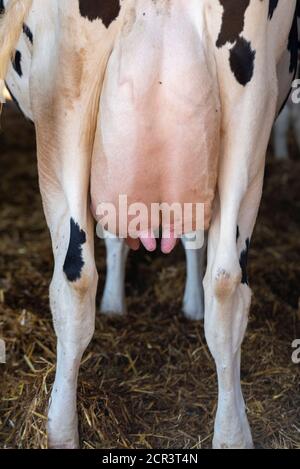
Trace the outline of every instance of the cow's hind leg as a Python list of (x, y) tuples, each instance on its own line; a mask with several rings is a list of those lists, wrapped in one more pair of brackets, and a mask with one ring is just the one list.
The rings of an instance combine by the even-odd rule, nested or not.
[(103, 314), (122, 315), (126, 314), (125, 289), (125, 276), (126, 262), (129, 250), (129, 248), (123, 239), (122, 239), (109, 235), (105, 240), (107, 256), (106, 255), (107, 262), (107, 266), (105, 286), (102, 300), (100, 310)]
[[(259, 205), (263, 176), (262, 171), (253, 182), (244, 198), (237, 221), (235, 233), (232, 233), (233, 240), (232, 247), (226, 246), (225, 239), (221, 234), (222, 216), (220, 206), (216, 210), (209, 236), (208, 259), (208, 267), (204, 282), (205, 288), (205, 333), (210, 350), (215, 360), (217, 370), (219, 390), (218, 397), (218, 403), (213, 444), (214, 448), (252, 448), (252, 438), (246, 414), (244, 401), (241, 388), (240, 375), (241, 344), (246, 330), (251, 299), (251, 291), (248, 285), (247, 268), (248, 252), (250, 244), (250, 240)], [(225, 256), (220, 253), (226, 252)]]
[[(39, 177), (44, 209), (51, 236), (55, 265), (53, 277), (50, 288), (50, 301), (54, 326), (57, 337), (57, 361), (56, 374), (49, 405), (48, 426), (48, 445), (53, 448), (76, 448), (79, 443), (78, 435), (76, 398), (79, 367), (83, 354), (91, 339), (94, 331), (95, 301), (97, 282), (97, 275), (94, 258), (94, 227), (89, 208), (89, 155), (83, 145), (80, 132), (76, 132), (78, 115), (72, 112), (65, 117), (64, 126), (57, 127), (50, 116), (45, 115), (37, 124), (37, 138)], [(53, 110), (48, 105), (50, 114)]]
[[(265, 155), (270, 134), (275, 115), (277, 96), (277, 85), (275, 64), (272, 68), (270, 57), (266, 57), (267, 48), (263, 46), (256, 52), (254, 74), (245, 87), (241, 86), (237, 81), (229, 66), (227, 49), (217, 54), (218, 66), (222, 75), (220, 90), (222, 99), (223, 125), (222, 148), (218, 185), (218, 197), (209, 234), (207, 271), (204, 279), (205, 301), (205, 331), (207, 342), (216, 363), (219, 391), (213, 446), (217, 448), (252, 448), (252, 438), (245, 410), (240, 381), (240, 360), (241, 346), (247, 325), (251, 296), (246, 273), (247, 257), (250, 240), (256, 218), (262, 190)], [(243, 56), (237, 55), (236, 59), (243, 66)], [(268, 89), (264, 85), (266, 79), (269, 84)]]
[(55, 331), (57, 336), (57, 361), (56, 374), (50, 401), (48, 419), (48, 439), (49, 447), (58, 448), (76, 448), (79, 444), (77, 418), (77, 379), (82, 356), (92, 337), (94, 331), (95, 299), (97, 284), (97, 275), (94, 262), (93, 245), (93, 225), (88, 213), (82, 206), (82, 210), (73, 210), (61, 201), (65, 209), (60, 211), (50, 223), (55, 263), (54, 273), (50, 288), (50, 301)]
[(188, 319), (195, 320), (200, 320), (204, 318), (204, 298), (203, 281), (206, 257), (206, 241), (202, 248), (194, 249), (190, 249), (188, 246), (186, 237), (182, 236), (182, 242), (185, 249), (186, 257), (186, 282), (183, 303), (183, 313)]

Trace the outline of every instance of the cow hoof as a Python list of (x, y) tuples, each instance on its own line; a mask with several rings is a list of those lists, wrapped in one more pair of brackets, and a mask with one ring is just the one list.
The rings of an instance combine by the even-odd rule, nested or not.
[(68, 426), (64, 427), (64, 422), (58, 421), (50, 417), (51, 407), (48, 418), (47, 433), (48, 440), (47, 443), (49, 449), (79, 449), (79, 434), (78, 430), (77, 415), (76, 420), (71, 422), (73, 423)]
[(79, 445), (74, 442), (60, 443), (50, 442), (49, 440), (48, 445), (48, 449), (60, 449), (62, 450), (79, 449)]
[(214, 438), (213, 443), (213, 449), (223, 449), (221, 450), (228, 449), (254, 449), (254, 445), (251, 439), (251, 442), (244, 441), (240, 441), (235, 443), (230, 441), (223, 440), (219, 440)]
[(56, 438), (52, 438), (48, 435), (48, 449), (79, 449), (79, 437), (77, 436), (69, 440), (63, 441)]
[(239, 426), (239, 430), (234, 432), (229, 432), (227, 426), (226, 432), (215, 430), (213, 441), (213, 449), (254, 449), (254, 447), (250, 427), (246, 415), (242, 416), (241, 426)]

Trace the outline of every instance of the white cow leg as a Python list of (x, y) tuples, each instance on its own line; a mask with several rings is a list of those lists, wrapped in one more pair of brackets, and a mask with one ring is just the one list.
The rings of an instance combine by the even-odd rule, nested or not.
[(105, 314), (109, 314), (122, 315), (126, 314), (125, 289), (125, 278), (126, 262), (129, 250), (127, 245), (124, 240), (119, 238), (110, 236), (105, 239), (107, 254), (107, 269), (105, 285), (100, 311)]
[(247, 261), (250, 239), (257, 214), (260, 198), (263, 176), (263, 172), (260, 173), (249, 189), (242, 203), (237, 223), (237, 235), (232, 231), (232, 244), (230, 248), (222, 234), (220, 208), (216, 212), (209, 232), (208, 251), (208, 266), (204, 281), (205, 293), (205, 331), (207, 342), (216, 364), (219, 390), (218, 395), (218, 402), (213, 443), (213, 448), (249, 448), (253, 447), (251, 433), (246, 414), (244, 401), (241, 388), (240, 377), (241, 346), (248, 322), (248, 315), (251, 302), (251, 291), (248, 285), (247, 270)]
[(274, 151), (275, 155), (275, 159), (280, 160), (286, 160), (289, 158), (288, 143), (288, 134), (290, 123), (290, 112), (291, 112), (289, 103), (288, 102), (278, 117), (274, 125), (273, 133)]
[[(240, 364), (241, 346), (247, 326), (251, 295), (246, 273), (248, 249), (257, 214), (262, 192), (265, 156), (275, 114), (277, 97), (275, 69), (271, 67), (265, 55), (268, 47), (261, 46), (256, 55), (256, 74), (244, 89), (238, 85), (228, 65), (228, 57), (225, 49), (218, 54), (217, 61), (222, 73), (221, 91), (223, 118), (222, 152), (220, 162), (218, 182), (218, 195), (209, 233), (207, 267), (204, 281), (205, 303), (205, 333), (208, 345), (215, 361), (218, 380), (218, 401), (213, 442), (213, 448), (251, 448), (253, 444), (240, 383)], [(274, 84), (274, 89), (266, 89), (262, 86), (267, 76), (269, 82)]]
[[(56, 374), (50, 401), (48, 419), (48, 443), (50, 448), (77, 448), (79, 444), (77, 417), (77, 406), (76, 401), (78, 373), (82, 356), (93, 335), (95, 315), (95, 300), (97, 284), (97, 275), (94, 262), (93, 245), (93, 227), (90, 221), (76, 218), (77, 227), (69, 229), (72, 214), (68, 213), (57, 220), (56, 230), (51, 227), (55, 259), (55, 267), (54, 274), (50, 289), (50, 301), (55, 331), (57, 336), (57, 363)], [(82, 255), (76, 259), (77, 253), (71, 249), (81, 246), (82, 250)], [(87, 242), (81, 244), (85, 236)], [(79, 276), (81, 261), (83, 265)], [(70, 240), (68, 246), (65, 240)]]
[(219, 232), (219, 213), (215, 218), (210, 229), (208, 245), (208, 266), (204, 281), (205, 295), (205, 333), (208, 345), (216, 363), (219, 390), (218, 395), (218, 405), (215, 423), (215, 429), (213, 443), (213, 448), (252, 448), (252, 439), (245, 411), (245, 407), (240, 384), (240, 349), (246, 328), (251, 295), (247, 285), (240, 284), (241, 280), (240, 267), (237, 262), (237, 247), (232, 253), (232, 260), (225, 265), (222, 261), (215, 258), (215, 253), (220, 243)]
[[(248, 317), (251, 300), (251, 291), (248, 285), (247, 270), (247, 260), (250, 241), (257, 214), (261, 196), (263, 180), (263, 165), (260, 170), (252, 180), (246, 192), (240, 199), (238, 190), (230, 204), (230, 191), (234, 186), (235, 175), (233, 170), (230, 179), (232, 186), (224, 186), (226, 171), (220, 175), (220, 199), (219, 206), (215, 211), (209, 233), (207, 270), (204, 281), (205, 301), (205, 333), (208, 345), (215, 360), (218, 380), (218, 401), (213, 442), (213, 447), (217, 449), (225, 448), (234, 449), (253, 448), (251, 433), (245, 409), (240, 380), (240, 369), (241, 347), (248, 321)], [(265, 141), (264, 152), (267, 146), (267, 137)]]
[(202, 248), (198, 249), (189, 249), (187, 246), (187, 240), (185, 236), (182, 237), (182, 242), (185, 249), (186, 257), (186, 283), (183, 302), (183, 313), (188, 319), (195, 320), (200, 320), (204, 318), (204, 298), (203, 281), (206, 258), (206, 241)]
[[(50, 303), (53, 316), (53, 323), (57, 338), (57, 363), (55, 380), (49, 404), (48, 425), (48, 445), (52, 448), (77, 448), (79, 443), (77, 420), (77, 408), (76, 399), (78, 374), (82, 356), (92, 337), (94, 331), (95, 305), (97, 282), (97, 274), (94, 257), (94, 224), (89, 209), (89, 153), (80, 140), (85, 131), (85, 126), (82, 131), (74, 132), (78, 125), (78, 112), (71, 112), (64, 120), (63, 134), (61, 128), (57, 131), (56, 124), (45, 116), (37, 126), (38, 159), (39, 177), (44, 209), (51, 236), (55, 264), (53, 277), (50, 288)], [(90, 122), (88, 113), (84, 122)], [(60, 134), (60, 141), (55, 137)]]
[[(213, 447), (217, 449), (225, 448), (234, 449), (253, 448), (251, 433), (245, 409), (240, 380), (240, 369), (241, 347), (248, 321), (248, 317), (251, 300), (251, 291), (248, 285), (247, 270), (247, 259), (250, 240), (257, 215), (262, 190), (263, 178), (263, 166), (252, 180), (246, 192), (239, 203), (239, 209), (233, 208), (239, 198), (238, 194), (231, 204), (227, 198), (230, 191), (226, 194), (227, 190), (221, 187), (220, 204), (215, 212), (209, 233), (207, 270), (204, 281), (205, 301), (205, 333), (208, 345), (215, 360), (218, 380), (218, 401), (213, 442)], [(232, 174), (231, 183), (235, 180)], [(223, 179), (224, 174), (219, 177)], [(264, 148), (266, 150), (267, 142)]]
[[(92, 46), (103, 39), (103, 28), (77, 20), (78, 12), (70, 7), (70, 21), (64, 22), (64, 6), (58, 7), (59, 35), (49, 34), (46, 28), (39, 28), (39, 39), (35, 44), (31, 72), (30, 87), (33, 115), (36, 129), (39, 178), (44, 210), (51, 235), (55, 263), (54, 274), (50, 289), (50, 300), (54, 326), (57, 337), (57, 361), (56, 374), (49, 405), (48, 424), (48, 443), (51, 448), (78, 448), (77, 406), (76, 401), (77, 382), (80, 364), (84, 352), (92, 337), (94, 328), (97, 275), (94, 257), (94, 225), (90, 211), (90, 190), (91, 162), (99, 103), (98, 94), (101, 90), (106, 58), (110, 51), (110, 41), (102, 51)], [(78, 31), (85, 32), (78, 42)], [(45, 54), (45, 50), (51, 50), (55, 53)]]

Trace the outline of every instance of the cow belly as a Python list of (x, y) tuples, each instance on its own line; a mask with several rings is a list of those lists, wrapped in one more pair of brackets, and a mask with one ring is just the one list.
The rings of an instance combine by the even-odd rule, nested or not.
[[(129, 212), (120, 214), (120, 195), (127, 197), (127, 206), (138, 203), (144, 205), (145, 209), (139, 218), (148, 229), (157, 229), (157, 219), (150, 217), (152, 204), (178, 204), (184, 212), (184, 205), (204, 204), (205, 214), (205, 229), (209, 226), (216, 187), (219, 150), (220, 122), (219, 96), (213, 69), (206, 59), (205, 46), (190, 27), (184, 30), (170, 20), (168, 27), (161, 25), (155, 30), (148, 31), (143, 27), (141, 36), (123, 40), (115, 49), (109, 62), (100, 104), (100, 118), (96, 135), (91, 174), (91, 188), (93, 211), (99, 213), (99, 207), (104, 202), (116, 207), (117, 220), (127, 216), (128, 223), (132, 217)], [(192, 210), (188, 226), (196, 227), (195, 210)], [(120, 225), (109, 229), (119, 235)], [(174, 40), (181, 50), (174, 51)], [(160, 44), (164, 44), (163, 52)]]

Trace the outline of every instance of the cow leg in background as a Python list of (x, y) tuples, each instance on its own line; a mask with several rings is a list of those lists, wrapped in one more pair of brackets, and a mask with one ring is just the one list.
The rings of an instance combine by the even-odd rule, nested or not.
[[(275, 115), (277, 98), (277, 84), (275, 66), (271, 68), (270, 57), (266, 57), (267, 48), (263, 44), (256, 50), (255, 65), (255, 75), (242, 87), (236, 80), (229, 66), (227, 50), (223, 50), (217, 53), (217, 64), (222, 81), (220, 83), (220, 93), (222, 101), (223, 123), (222, 152), (219, 171), (218, 188), (219, 208), (216, 208), (209, 232), (207, 269), (204, 281), (205, 301), (205, 331), (207, 342), (216, 364), (219, 392), (213, 444), (214, 448), (252, 448), (252, 438), (245, 410), (240, 381), (240, 360), (241, 346), (247, 325), (251, 296), (246, 274), (247, 256), (250, 239), (257, 215), (262, 190), (265, 155)], [(274, 88), (264, 86), (266, 79)], [(243, 60), (243, 56), (237, 56), (236, 60)]]
[(294, 136), (297, 144), (298, 150), (300, 153), (300, 105), (298, 102), (297, 104), (293, 103), (291, 105), (292, 123), (294, 132)]
[(101, 313), (122, 315), (126, 313), (125, 290), (125, 280), (126, 262), (129, 251), (129, 248), (124, 240), (111, 236), (105, 238), (106, 249), (107, 253), (107, 266), (105, 286), (100, 309)]
[(188, 319), (195, 320), (200, 320), (204, 318), (204, 300), (203, 279), (205, 270), (206, 254), (206, 243), (201, 249), (188, 249), (185, 236), (182, 237), (182, 242), (185, 249), (186, 257), (186, 283), (183, 304), (183, 310), (184, 314)]
[(288, 133), (290, 125), (291, 112), (291, 108), (288, 102), (278, 117), (274, 125), (273, 133), (274, 153), (275, 159), (280, 160), (286, 160), (289, 158), (288, 143)]
[[(114, 314), (121, 315), (126, 314), (125, 289), (125, 280), (126, 262), (128, 255), (129, 249), (125, 241), (116, 237), (109, 236), (105, 240), (107, 255), (107, 269), (105, 285), (100, 311), (105, 314)], [(204, 274), (206, 254), (206, 244), (200, 249), (187, 249), (185, 237), (183, 237), (182, 241), (185, 248), (187, 267), (187, 277), (183, 305), (183, 312), (188, 319), (195, 320), (201, 320), (204, 316), (204, 295), (202, 282)]]

